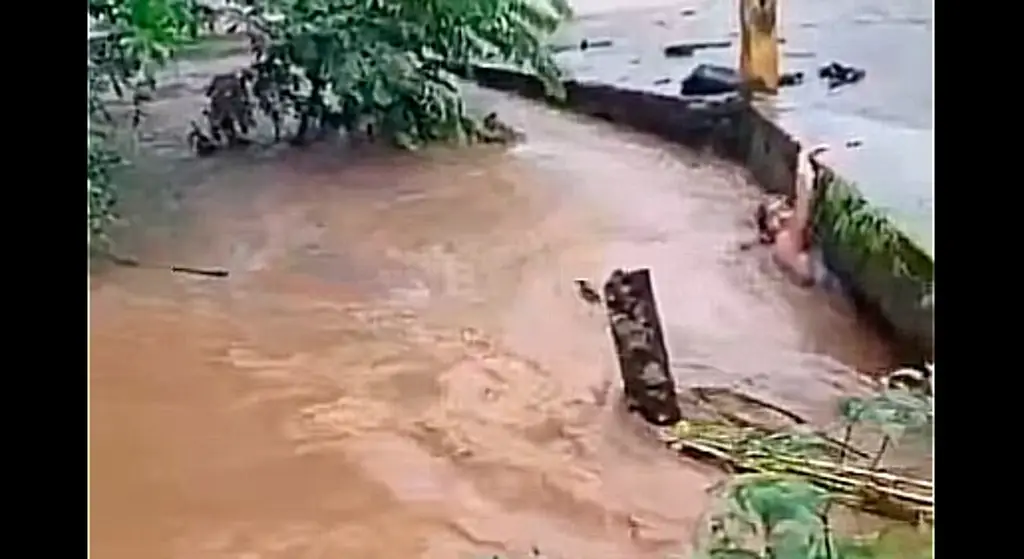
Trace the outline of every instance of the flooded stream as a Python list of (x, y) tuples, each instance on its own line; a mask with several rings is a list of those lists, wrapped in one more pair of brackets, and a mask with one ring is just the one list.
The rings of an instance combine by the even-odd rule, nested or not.
[(825, 421), (837, 397), (858, 383), (851, 370), (878, 371), (893, 364), (889, 349), (840, 299), (791, 287), (769, 264), (766, 255), (735, 248), (751, 234), (750, 213), (758, 192), (739, 169), (603, 124), (582, 120), (491, 92), (474, 92), (474, 98), (529, 134), (527, 142), (510, 150), (440, 150), (411, 155), (347, 152), (324, 146), (239, 161), (234, 155), (159, 178), (178, 187), (159, 217), (138, 227), (132, 247), (146, 260), (228, 267), (230, 279), (200, 279), (157, 271), (111, 269), (95, 273), (91, 285), (91, 547), (95, 558), (455, 558), (500, 553), (523, 557), (535, 545), (551, 558), (661, 558), (684, 551), (709, 500), (705, 492), (718, 473), (670, 454), (648, 439), (620, 408), (614, 358), (602, 311), (579, 301), (571, 281), (579, 276), (601, 281), (614, 267), (651, 266), (679, 384), (706, 382), (743, 386)]

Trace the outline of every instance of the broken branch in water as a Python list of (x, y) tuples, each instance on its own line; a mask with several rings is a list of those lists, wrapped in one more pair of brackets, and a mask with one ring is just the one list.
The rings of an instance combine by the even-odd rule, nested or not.
[(798, 414), (794, 412), (748, 394), (725, 387), (703, 386), (690, 388), (700, 399), (710, 402), (713, 395), (718, 394), (727, 394), (745, 403), (774, 412), (785, 417), (794, 423), (799, 425), (806, 424), (807, 420)]
[[(713, 395), (726, 395), (752, 407), (759, 408), (773, 412), (785, 418), (795, 426), (808, 425), (809, 421), (795, 412), (732, 388), (709, 386), (696, 386), (688, 389), (701, 401), (711, 406), (716, 414), (726, 421), (742, 428), (765, 428), (761, 424), (713, 405)], [(848, 440), (839, 441), (821, 430), (813, 430), (809, 432), (819, 438), (830, 447), (840, 450), (840, 456), (848, 454), (862, 458), (870, 459), (872, 455), (849, 444)]]
[(218, 278), (229, 277), (229, 271), (221, 268), (200, 268), (188, 266), (184, 266), (161, 264), (153, 264), (143, 263), (134, 258), (124, 257), (106, 253), (102, 255), (115, 264), (120, 266), (144, 269), (154, 269), (168, 270), (175, 273), (180, 273)]

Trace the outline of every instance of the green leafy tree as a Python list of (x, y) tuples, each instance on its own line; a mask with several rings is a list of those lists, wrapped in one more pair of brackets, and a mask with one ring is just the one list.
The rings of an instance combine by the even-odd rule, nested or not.
[(113, 175), (116, 168), (124, 162), (115, 149), (114, 139), (117, 122), (108, 109), (108, 102), (114, 98), (131, 101), (134, 107), (130, 119), (132, 125), (137, 125), (142, 116), (142, 104), (150, 98), (155, 84), (155, 72), (171, 60), (177, 49), (196, 38), (200, 27), (202, 10), (195, 0), (90, 0), (88, 4), (89, 27), (88, 78), (88, 161), (87, 166), (89, 242), (93, 245), (106, 242), (105, 231), (114, 218), (117, 198)]
[(509, 64), (538, 76), (552, 94), (560, 94), (559, 74), (545, 39), (570, 12), (565, 0), (260, 0), (240, 12), (254, 38), (253, 89), (263, 111), (278, 126), (291, 115), (299, 124), (293, 140), (303, 142), (313, 127), (333, 127), (384, 139), (412, 150), (429, 141), (473, 140), (483, 131), (480, 123), (467, 115), (454, 70), (464, 70), (477, 61), (494, 61)]

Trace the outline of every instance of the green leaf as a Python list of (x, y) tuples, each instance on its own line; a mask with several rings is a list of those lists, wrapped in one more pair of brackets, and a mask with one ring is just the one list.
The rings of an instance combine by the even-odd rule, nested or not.
[(730, 497), (738, 510), (747, 514), (749, 518), (756, 518), (768, 533), (781, 522), (790, 521), (809, 523), (815, 523), (827, 499), (827, 492), (797, 477), (779, 475), (757, 474), (740, 477), (733, 481)]

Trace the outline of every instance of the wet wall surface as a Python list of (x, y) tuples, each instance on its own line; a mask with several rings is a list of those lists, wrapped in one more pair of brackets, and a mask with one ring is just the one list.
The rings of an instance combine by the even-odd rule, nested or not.
[[(883, 2), (797, 0), (780, 4), (782, 71), (804, 73), (804, 83), (783, 89), (778, 98), (761, 102), (759, 107), (803, 143), (827, 143), (835, 148), (827, 160), (843, 176), (855, 182), (873, 205), (884, 210), (927, 252), (932, 253), (933, 170), (932, 77), (932, 3), (923, 1)], [(626, 11), (620, 2), (577, 2), (577, 20), (562, 30), (554, 42), (569, 49), (559, 54), (559, 61), (570, 77), (583, 81), (596, 81), (669, 95), (678, 94), (681, 81), (701, 62), (735, 67), (738, 60), (738, 3), (707, 0), (675, 3)], [(866, 70), (866, 78), (858, 83), (831, 89), (816, 75), (819, 68), (834, 61)], [(708, 43), (716, 46), (696, 50), (692, 56), (669, 58), (663, 52), (666, 45)], [(610, 41), (612, 45), (578, 49), (581, 40), (596, 42)]]

